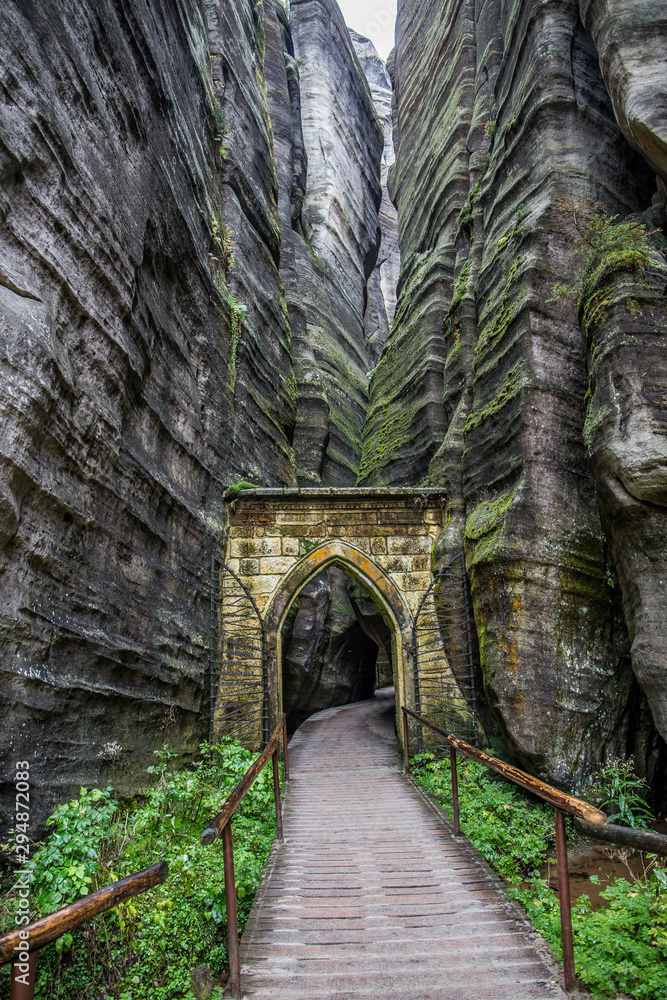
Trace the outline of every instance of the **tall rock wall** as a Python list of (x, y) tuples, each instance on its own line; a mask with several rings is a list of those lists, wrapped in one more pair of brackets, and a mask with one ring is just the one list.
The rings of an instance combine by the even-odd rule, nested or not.
[[(658, 634), (666, 616), (657, 609), (663, 590), (664, 470), (662, 386), (666, 319), (662, 254), (650, 236), (651, 288), (644, 287), (637, 256), (606, 257), (594, 278), (586, 272), (588, 220), (597, 211), (618, 221), (651, 207), (657, 160), (634, 152), (617, 123), (604, 80), (609, 78), (614, 102), (637, 110), (633, 80), (616, 81), (619, 34), (600, 14), (604, 4), (583, 11), (592, 32), (616, 40), (599, 54), (582, 23), (577, 3), (425, 0), (399, 0), (394, 77), (396, 163), (389, 180), (398, 209), (401, 271), (396, 319), (371, 384), (371, 404), (364, 439), (361, 482), (432, 483), (448, 488), (451, 520), (435, 554), (441, 566), (465, 545), (487, 696), (512, 750), (535, 772), (555, 782), (574, 783), (603, 756), (637, 749), (641, 764), (655, 764), (656, 737), (630, 668), (629, 624), (633, 664), (664, 736), (656, 686), (667, 683), (667, 660)], [(633, 498), (613, 496), (608, 473), (612, 452), (634, 468), (643, 484)], [(593, 279), (606, 303), (589, 332), (570, 294)], [(635, 149), (661, 147), (634, 123)], [(608, 303), (604, 293), (615, 268), (625, 275)], [(661, 127), (654, 114), (645, 129), (658, 136)], [(618, 502), (627, 506), (622, 519), (613, 510)], [(660, 193), (651, 212), (660, 214)]]
[(351, 29), (349, 33), (356, 53), (370, 88), (374, 107), (384, 134), (384, 148), (382, 153), (381, 172), (382, 200), (379, 213), (381, 239), (378, 260), (368, 283), (365, 322), (366, 340), (371, 367), (375, 367), (380, 358), (383, 345), (395, 313), (396, 305), (396, 292), (400, 268), (400, 253), (398, 245), (398, 222), (396, 209), (390, 198), (388, 190), (388, 174), (395, 161), (393, 138), (392, 85), (387, 66), (379, 56), (371, 41)]
[[(111, 780), (123, 791), (134, 788), (154, 749), (169, 741), (190, 753), (208, 733), (209, 564), (223, 537), (222, 491), (237, 477), (271, 485), (295, 485), (298, 451), (306, 479), (352, 483), (356, 475), (367, 395), (364, 325), (365, 286), (377, 256), (382, 136), (364, 78), (335, 4), (298, 1), (293, 6), (295, 52), (283, 5), (273, 0), (175, 0), (42, 3), (11, 0), (0, 9), (0, 364), (0, 651), (3, 761), (30, 758), (37, 791), (34, 821), (39, 824), (54, 803), (83, 784)], [(124, 748), (112, 772), (103, 747), (112, 741)]]
[(278, 272), (280, 233), (271, 135), (263, 89), (263, 28), (260, 8), (251, 0), (222, 3), (33, 3), (19, 1), (2, 4), (0, 40), (3, 98), (0, 108), (0, 442), (0, 644), (3, 760), (31, 759), (37, 824), (57, 799), (86, 782), (106, 780), (103, 747), (109, 741), (122, 745), (120, 780), (141, 770), (166, 739), (192, 751), (207, 733), (208, 566), (221, 540), (222, 491), (235, 473), (286, 484), (294, 482), (291, 440), (296, 403), (284, 299)]
[(292, 217), (292, 235), (297, 281), (297, 309), (303, 310), (305, 325), (295, 340), (294, 354), (298, 372), (300, 404), (295, 441), (300, 482), (313, 484), (350, 485), (356, 481), (361, 453), (361, 434), (367, 409), (369, 358), (364, 322), (368, 283), (375, 267), (380, 239), (378, 212), (381, 200), (380, 163), (384, 141), (367, 82), (356, 57), (343, 18), (335, 0), (291, 0), (290, 25), (298, 76), (301, 127), (307, 166), (303, 196)]

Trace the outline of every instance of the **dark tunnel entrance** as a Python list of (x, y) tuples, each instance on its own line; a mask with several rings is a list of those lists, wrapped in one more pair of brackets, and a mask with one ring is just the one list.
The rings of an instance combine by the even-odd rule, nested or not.
[(393, 684), (391, 632), (369, 590), (337, 565), (327, 568), (306, 584), (292, 601), (282, 626), (282, 677), (283, 709), (287, 717), (288, 731), (292, 733), (313, 713), (337, 705), (346, 704), (371, 698), (376, 690)]

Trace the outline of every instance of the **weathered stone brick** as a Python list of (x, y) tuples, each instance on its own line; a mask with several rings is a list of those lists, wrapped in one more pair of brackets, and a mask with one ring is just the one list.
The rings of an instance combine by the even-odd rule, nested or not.
[(257, 558), (245, 558), (240, 560), (240, 567), (239, 572), (243, 575), (257, 575), (260, 571), (260, 560)]
[(334, 523), (337, 525), (348, 524), (377, 524), (378, 514), (376, 510), (333, 510), (325, 512), (324, 517), (325, 521)]
[(353, 537), (349, 539), (350, 544), (365, 553), (371, 554), (371, 537)]
[(263, 574), (283, 574), (289, 571), (295, 563), (294, 557), (286, 556), (273, 556), (269, 557), (264, 557), (259, 560), (259, 571)]
[(282, 554), (286, 555), (299, 556), (299, 544), (298, 539), (290, 536), (282, 536)]
[(254, 536), (254, 530), (252, 526), (247, 525), (243, 526), (231, 526), (229, 538), (249, 538)]
[(318, 523), (321, 519), (320, 513), (312, 511), (296, 510), (290, 510), (286, 511), (278, 511), (276, 517), (278, 524), (313, 524)]
[(430, 571), (431, 565), (431, 558), (430, 553), (428, 554), (416, 555), (412, 557), (412, 571)]
[(379, 522), (389, 523), (412, 524), (419, 525), (423, 524), (423, 512), (417, 509), (412, 510), (409, 509), (405, 510), (386, 510), (381, 512), (378, 518)]
[(259, 575), (250, 577), (245, 581), (249, 591), (253, 596), (258, 595), (269, 595), (276, 589), (282, 578), (282, 574), (278, 575)]
[(238, 539), (232, 538), (230, 542), (230, 556), (237, 558), (249, 558), (257, 556), (281, 555), (281, 544), (279, 538), (243, 539)]
[(377, 555), (387, 554), (387, 542), (385, 537), (375, 537), (371, 539), (371, 550), (372, 554)]
[(384, 567), (386, 571), (394, 574), (398, 574), (402, 575), (408, 572), (409, 566), (408, 561), (403, 557), (391, 555), (384, 561)]
[(401, 589), (405, 592), (414, 591), (418, 591), (422, 593), (430, 587), (431, 579), (431, 574), (423, 572), (413, 572), (411, 573), (406, 573), (401, 576), (400, 585)]
[(401, 536), (390, 536), (387, 540), (387, 544), (389, 553), (400, 554), (408, 554), (423, 553), (428, 546), (429, 540), (423, 537), (407, 536), (399, 535)]

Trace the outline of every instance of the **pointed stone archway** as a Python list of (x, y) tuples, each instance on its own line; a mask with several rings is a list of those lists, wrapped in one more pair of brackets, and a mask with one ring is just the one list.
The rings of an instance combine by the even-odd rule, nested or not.
[(282, 625), (291, 604), (308, 582), (329, 566), (337, 566), (364, 586), (376, 603), (389, 629), (391, 637), (391, 660), (398, 704), (405, 703), (412, 650), (412, 615), (405, 599), (389, 575), (361, 549), (337, 539), (321, 544), (302, 557), (284, 577), (272, 596), (265, 613), (268, 643), (269, 702), (278, 717), (282, 710)]
[[(374, 599), (390, 630), (392, 638), (392, 658), (397, 704), (413, 703), (414, 679), (412, 628), (415, 613), (431, 582), (431, 550), (444, 525), (446, 497), (437, 489), (312, 488), (308, 489), (264, 489), (244, 490), (234, 497), (227, 494), (227, 539), (223, 559), (232, 583), (240, 580), (260, 613), (266, 633), (265, 662), (247, 663), (243, 669), (266, 676), (270, 726), (282, 713), (281, 627), (290, 606), (306, 584), (329, 566), (335, 565), (360, 582)], [(214, 720), (225, 716), (224, 668), (217, 693)], [(223, 580), (219, 602), (222, 633), (225, 621), (225, 584)]]

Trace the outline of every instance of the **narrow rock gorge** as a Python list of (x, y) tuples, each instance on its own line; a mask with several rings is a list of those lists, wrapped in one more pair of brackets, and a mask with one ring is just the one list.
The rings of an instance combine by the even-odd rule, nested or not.
[[(667, 89), (665, 16), (658, 3), (399, 0), (395, 49), (385, 65), (369, 41), (348, 30), (335, 0), (78, 0), (7, 0), (0, 8), (0, 650), (4, 802), (15, 758), (34, 760), (37, 823), (81, 785), (113, 782), (126, 794), (139, 791), (154, 750), (169, 741), (187, 758), (208, 734), (210, 560), (224, 545), (224, 489), (241, 481), (267, 486), (437, 485), (447, 495), (447, 527), (432, 554), (436, 571), (465, 548), (486, 698), (512, 755), (539, 776), (574, 789), (608, 757), (632, 752), (664, 805), (667, 725), (667, 357)], [(314, 709), (367, 694), (389, 646), (374, 605), (339, 570), (330, 569), (302, 591), (286, 634), (285, 689), (294, 723)], [(122, 745), (119, 763), (110, 764), (104, 745)]]

